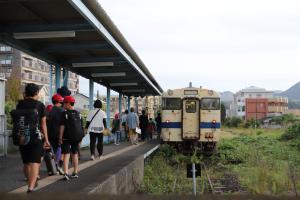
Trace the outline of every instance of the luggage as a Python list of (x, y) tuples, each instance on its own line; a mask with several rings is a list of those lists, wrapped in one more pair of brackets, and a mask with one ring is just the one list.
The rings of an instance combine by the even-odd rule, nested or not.
[(83, 130), (81, 114), (78, 111), (74, 110), (69, 110), (65, 111), (65, 121), (66, 119), (65, 130), (64, 137), (65, 139), (69, 139), (72, 142), (80, 142), (84, 136), (84, 132)]
[(13, 122), (13, 128), (12, 132), (13, 144), (17, 146), (22, 146), (36, 144), (38, 140), (42, 139), (41, 138), (41, 134), (39, 130), (39, 121), (38, 110), (36, 109), (16, 109), (11, 112), (11, 114)]
[(55, 155), (52, 149), (51, 148), (46, 150), (45, 151), (44, 158), (46, 165), (48, 173), (49, 176), (54, 175), (58, 174), (57, 173), (57, 171), (55, 159)]

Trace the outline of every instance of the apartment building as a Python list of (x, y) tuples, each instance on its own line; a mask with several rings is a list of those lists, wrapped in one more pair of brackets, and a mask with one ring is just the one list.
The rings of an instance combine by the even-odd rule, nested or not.
[(288, 99), (284, 97), (275, 97), (273, 91), (269, 91), (263, 88), (256, 87), (252, 86), (238, 91), (234, 96), (234, 102), (230, 105), (230, 109), (229, 113), (233, 116), (237, 116), (243, 119), (249, 119), (254, 117), (259, 118), (263, 118), (267, 116), (272, 116), (279, 115), (285, 112), (288, 108)]
[[(18, 50), (5, 45), (0, 44), (0, 73), (5, 76), (6, 80), (12, 77), (21, 80), (21, 85), (23, 89), (25, 84), (34, 83), (41, 86), (41, 94), (44, 96), (40, 98), (47, 102), (43, 103), (48, 103), (49, 98), (50, 84), (50, 65), (47, 63)], [(72, 94), (76, 94), (79, 90), (79, 80), (78, 76), (74, 73), (69, 72), (68, 81), (68, 87), (72, 93)], [(55, 75), (53, 77), (53, 91), (55, 91), (54, 87), (55, 79)], [(54, 71), (51, 72), (54, 75)]]

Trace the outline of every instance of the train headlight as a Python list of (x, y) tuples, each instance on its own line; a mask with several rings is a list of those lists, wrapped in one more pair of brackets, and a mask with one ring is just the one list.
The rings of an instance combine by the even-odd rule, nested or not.
[(216, 128), (216, 124), (217, 124), (216, 120), (212, 120), (212, 124), (211, 127), (214, 131)]
[(170, 121), (171, 120), (166, 120), (166, 123), (169, 123)]

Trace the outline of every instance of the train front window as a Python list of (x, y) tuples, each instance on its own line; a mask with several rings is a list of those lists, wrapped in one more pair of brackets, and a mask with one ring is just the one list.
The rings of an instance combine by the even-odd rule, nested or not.
[(204, 110), (219, 110), (220, 108), (220, 99), (218, 98), (203, 98), (201, 101), (201, 109)]
[(179, 98), (163, 98), (163, 110), (181, 110), (181, 99)]
[(195, 113), (196, 111), (196, 101), (192, 100), (187, 100), (185, 103), (185, 109), (187, 113)]

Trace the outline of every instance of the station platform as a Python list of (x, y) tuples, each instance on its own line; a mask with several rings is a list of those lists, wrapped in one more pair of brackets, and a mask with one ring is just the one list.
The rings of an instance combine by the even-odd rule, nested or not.
[[(42, 164), (40, 172), (41, 180), (39, 180), (39, 186), (37, 192), (55, 192), (66, 193), (75, 191), (78, 193), (90, 194), (95, 193), (101, 194), (103, 191), (108, 194), (129, 193), (138, 189), (137, 186), (141, 180), (143, 175), (144, 161), (144, 157), (147, 155), (160, 145), (157, 140), (152, 140), (147, 142), (141, 142), (137, 145), (132, 145), (128, 142), (124, 142), (117, 146), (113, 144), (104, 145), (103, 156), (92, 161), (90, 159), (89, 149), (86, 148), (81, 151), (81, 156), (79, 168), (79, 179), (71, 179), (68, 181), (63, 180), (61, 175), (48, 176), (44, 161)], [(0, 193), (25, 193), (27, 189), (26, 182), (23, 180), (24, 176), (22, 170), (22, 161), (18, 153), (6, 157), (0, 158)], [(103, 183), (114, 181), (114, 187), (109, 186), (108, 191), (106, 190), (107, 184), (103, 184)], [(135, 162), (138, 158), (139, 162)], [(69, 172), (73, 172), (71, 168)], [(128, 184), (130, 185), (128, 190)]]

